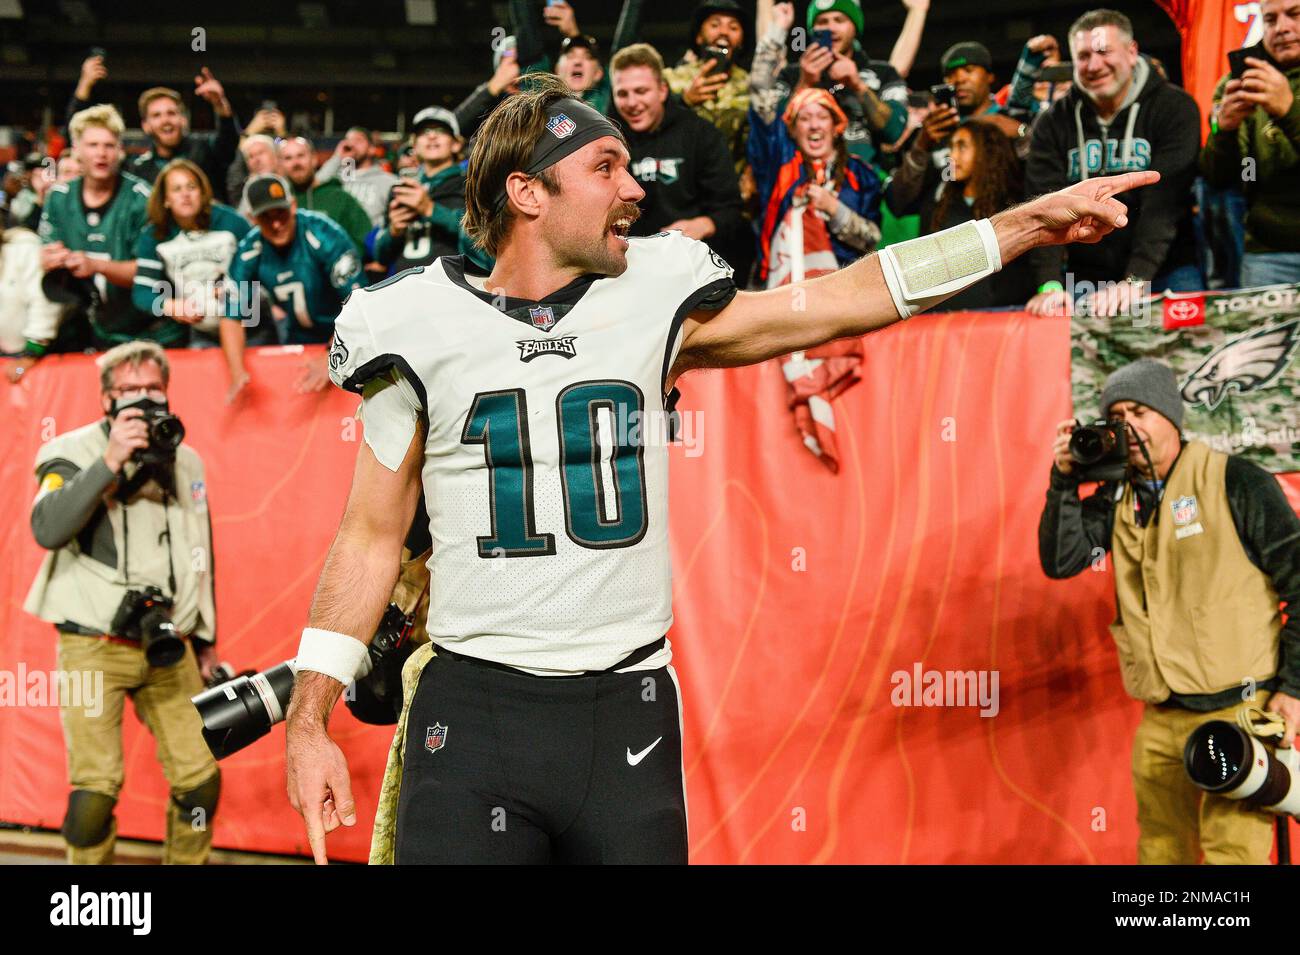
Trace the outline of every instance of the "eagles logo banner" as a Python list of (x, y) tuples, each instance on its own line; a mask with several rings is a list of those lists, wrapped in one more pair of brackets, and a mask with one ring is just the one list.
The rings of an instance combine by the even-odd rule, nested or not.
[(1077, 315), (1072, 320), (1072, 391), (1075, 413), (1080, 419), (1101, 415), (1098, 401), (1106, 377), (1115, 369), (1146, 356), (1169, 364), (1178, 379), (1185, 407), (1184, 434), (1223, 452), (1242, 455), (1275, 472), (1300, 471), (1300, 372), (1294, 359), (1300, 343), (1300, 289), (1299, 285), (1198, 293), (1166, 293), (1151, 299), (1149, 312), (1135, 317), (1105, 318)]

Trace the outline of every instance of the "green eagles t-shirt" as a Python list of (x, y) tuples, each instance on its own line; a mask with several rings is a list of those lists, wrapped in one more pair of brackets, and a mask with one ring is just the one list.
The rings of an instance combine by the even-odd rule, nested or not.
[[(147, 205), (151, 190), (145, 181), (121, 171), (115, 190), (107, 203), (94, 210), (87, 210), (82, 197), (83, 178), (52, 186), (47, 195), (38, 232), (43, 243), (61, 242), (68, 250), (85, 252), (91, 257), (112, 261), (134, 261), (137, 240), (147, 221)], [(89, 319), (96, 336), (111, 345), (139, 338), (150, 339), (166, 346), (184, 340), (186, 327), (166, 318), (159, 318), (135, 308), (132, 302), (132, 289), (113, 285), (100, 273), (92, 278), (98, 295), (90, 310)]]

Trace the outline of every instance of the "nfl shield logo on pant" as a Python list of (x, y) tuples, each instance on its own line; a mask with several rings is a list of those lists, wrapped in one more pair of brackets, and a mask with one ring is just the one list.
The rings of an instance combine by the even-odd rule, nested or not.
[(432, 753), (437, 751), (442, 748), (445, 744), (448, 728), (436, 722), (432, 727), (427, 728), (425, 740), (425, 746), (428, 751)]

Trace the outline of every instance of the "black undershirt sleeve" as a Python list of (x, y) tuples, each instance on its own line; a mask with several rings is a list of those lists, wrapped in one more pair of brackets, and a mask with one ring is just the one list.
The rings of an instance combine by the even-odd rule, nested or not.
[(1280, 635), (1279, 690), (1300, 699), (1300, 600), (1300, 519), (1292, 508), (1275, 476), (1247, 459), (1231, 455), (1226, 464), (1225, 489), (1237, 533), (1250, 560), (1270, 578), (1288, 617)]
[(1039, 526), (1039, 552), (1041, 568), (1050, 579), (1063, 579), (1072, 577), (1087, 568), (1099, 554), (1110, 551), (1114, 516), (1114, 489), (1112, 485), (1103, 485), (1086, 499), (1080, 499), (1078, 492), (1079, 482), (1076, 478), (1061, 473), (1053, 466), (1047, 495)]

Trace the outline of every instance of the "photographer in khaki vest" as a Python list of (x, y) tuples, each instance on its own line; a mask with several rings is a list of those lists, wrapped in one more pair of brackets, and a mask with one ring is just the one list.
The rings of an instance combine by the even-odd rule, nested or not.
[(116, 835), (114, 807), (123, 782), (122, 717), (127, 697), (157, 742), (157, 752), (170, 787), (163, 862), (201, 864), (208, 856), (220, 785), (217, 766), (201, 736), (201, 721), (189, 698), (199, 692), (216, 662), (211, 530), (203, 465), (195, 451), (181, 443), (185, 430), (167, 408), (169, 366), (163, 350), (152, 342), (134, 341), (117, 346), (100, 357), (102, 419), (51, 439), (37, 454), (35, 469), (39, 487), (30, 518), (36, 541), (48, 551), (23, 609), (54, 625), (58, 633), (58, 667), (70, 680), (103, 688), (90, 699), (60, 699), (71, 789), (63, 830), (71, 863), (111, 863)]
[[(1196, 864), (1203, 853), (1205, 863), (1267, 864), (1273, 840), (1272, 816), (1245, 808), (1242, 802), (1202, 794), (1189, 779), (1183, 767), (1183, 745), (1196, 726), (1214, 719), (1234, 721), (1239, 708), (1253, 702), (1286, 719), (1284, 746), (1292, 746), (1300, 714), (1300, 522), (1275, 478), (1253, 463), (1182, 438), (1183, 403), (1172, 370), (1155, 360), (1143, 359), (1117, 370), (1106, 381), (1100, 403), (1106, 418), (1126, 424), (1129, 450), (1125, 480), (1104, 485), (1080, 501), (1078, 469), (1068, 450), (1073, 421), (1058, 425), (1051, 479), (1039, 532), (1040, 561), (1047, 576), (1058, 579), (1077, 575), (1110, 550), (1115, 572), (1117, 615), (1112, 627), (1125, 691), (1146, 704), (1134, 743), (1132, 762), (1140, 831), (1137, 857), (1142, 864)], [(1278, 607), (1281, 601), (1291, 610), (1285, 627)]]

